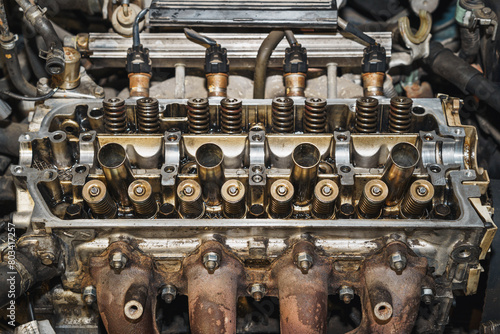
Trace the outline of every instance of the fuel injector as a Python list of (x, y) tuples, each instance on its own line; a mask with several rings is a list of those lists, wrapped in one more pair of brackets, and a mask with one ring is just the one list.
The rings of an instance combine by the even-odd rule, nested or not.
[(191, 29), (185, 27), (184, 31), (187, 38), (196, 43), (206, 47), (205, 62), (205, 66), (204, 66), (207, 83), (208, 97), (227, 97), (228, 74), (229, 70), (229, 61), (227, 55), (227, 49), (223, 47), (214, 40), (202, 35)]
[(145, 8), (136, 17), (133, 28), (133, 46), (127, 50), (127, 58), (126, 69), (128, 73), (130, 94), (131, 97), (149, 97), (149, 92), (152, 69), (152, 63), (149, 54), (149, 49), (144, 47), (140, 42), (139, 31), (139, 22), (145, 16), (149, 9)]
[(285, 35), (290, 45), (290, 47), (285, 50), (285, 57), (283, 65), (285, 84), (285, 93), (287, 97), (304, 97), (305, 95), (306, 79), (308, 67), (307, 52), (306, 48), (302, 47), (302, 45), (298, 43), (291, 30), (286, 30)]

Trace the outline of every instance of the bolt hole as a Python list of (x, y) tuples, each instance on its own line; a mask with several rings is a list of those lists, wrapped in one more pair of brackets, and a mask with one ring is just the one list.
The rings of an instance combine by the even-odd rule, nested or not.
[(252, 140), (255, 141), (259, 142), (263, 140), (263, 136), (259, 134), (256, 134), (252, 136)]
[(76, 173), (82, 174), (83, 173), (88, 169), (84, 166), (77, 166), (75, 169)]
[(82, 136), (82, 141), (88, 142), (92, 140), (93, 136), (90, 134), (86, 134)]
[(436, 173), (437, 173), (441, 172), (441, 168), (438, 166), (435, 165), (430, 167), (431, 172)]
[(58, 133), (54, 135), (53, 138), (53, 139), (57, 141), (62, 139), (63, 137), (64, 136), (60, 133)]
[(466, 249), (463, 249), (458, 252), (458, 256), (463, 259), (469, 258), (472, 254), (471, 254), (470, 250)]
[(173, 173), (175, 171), (175, 167), (173, 166), (167, 166), (164, 168), (164, 172), (167, 173)]
[(66, 126), (68, 127), (65, 127), (65, 131), (69, 133), (73, 133), (75, 132), (75, 128), (70, 126)]
[(263, 172), (263, 170), (261, 166), (253, 166), (252, 168), (252, 172), (256, 173), (260, 173), (259, 174)]
[(420, 115), (424, 114), (425, 113), (425, 109), (422, 107), (414, 107), (412, 110), (413, 114)]
[(347, 140), (347, 136), (345, 135), (338, 135), (337, 138), (338, 141), (345, 141)]
[(340, 169), (341, 172), (344, 173), (349, 173), (351, 170), (352, 169), (348, 166), (341, 166)]
[(18, 166), (14, 168), (14, 172), (17, 174), (18, 174), (22, 173), (24, 169), (22, 168), (24, 167)]
[(169, 135), (167, 138), (168, 141), (173, 142), (177, 140), (178, 138), (178, 136), (176, 135)]
[(432, 135), (430, 134), (425, 134), (424, 139), (427, 141), (432, 141), (434, 139)]

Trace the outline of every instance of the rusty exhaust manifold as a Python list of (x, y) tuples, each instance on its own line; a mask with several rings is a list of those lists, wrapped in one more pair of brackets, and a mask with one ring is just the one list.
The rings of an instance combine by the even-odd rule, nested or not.
[(433, 288), (433, 280), (427, 275), (427, 259), (416, 256), (402, 241), (393, 241), (365, 260), (357, 270), (340, 270), (341, 265), (333, 258), (322, 256), (311, 242), (299, 241), (291, 247), (268, 268), (249, 267), (220, 243), (215, 241), (204, 242), (197, 250), (184, 259), (178, 271), (165, 270), (160, 262), (154, 263), (153, 259), (131, 246), (132, 242), (118, 241), (111, 244), (101, 256), (93, 257), (90, 262), (90, 274), (84, 283), (95, 288), (100, 313), (108, 333), (158, 333), (155, 322), (156, 297), (167, 286), (177, 292), (188, 296), (190, 329), (193, 334), (218, 333), (236, 333), (238, 297), (251, 295), (257, 301), (265, 295), (279, 297), (280, 321), (280, 333), (328, 333), (328, 296), (348, 289), (361, 297), (363, 315), (361, 325), (349, 333), (409, 333), (414, 326), (420, 303), (422, 286)]

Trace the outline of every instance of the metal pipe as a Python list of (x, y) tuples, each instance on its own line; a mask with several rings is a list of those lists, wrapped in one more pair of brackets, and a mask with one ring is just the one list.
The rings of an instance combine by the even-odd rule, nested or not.
[(375, 318), (380, 321), (384, 322), (389, 320), (392, 316), (393, 312), (392, 301), (392, 297), (389, 291), (381, 287), (372, 287), (369, 291), (369, 297), (371, 305)]
[(175, 65), (175, 85), (174, 98), (177, 99), (184, 99), (185, 97), (185, 68), (186, 70), (185, 64), (179, 63)]
[(51, 75), (55, 75), (63, 73), (65, 68), (65, 62), (62, 42), (57, 35), (50, 21), (46, 18), (45, 13), (41, 11), (39, 7), (28, 0), (16, 0), (19, 6), (23, 9), (25, 18), (32, 24), (38, 34), (42, 36), (48, 49), (46, 60), (46, 70)]
[(52, 133), (50, 137), (50, 141), (51, 145), (54, 163), (58, 167), (63, 168), (67, 168), (71, 167), (73, 163), (72, 160), (72, 156), (69, 144), (66, 133), (63, 131), (57, 131)]
[(125, 149), (120, 144), (114, 143), (109, 143), (100, 148), (98, 155), (98, 161), (102, 169), (107, 182), (108, 187), (115, 198), (123, 206), (127, 207), (131, 205), (127, 191), (130, 183), (133, 182), (133, 176), (130, 164)]
[(265, 84), (267, 76), (267, 67), (269, 59), (273, 51), (281, 41), (286, 34), (282, 31), (271, 31), (270, 33), (263, 42), (260, 47), (257, 55), (255, 68), (254, 79), (254, 99), (261, 99), (265, 98)]
[(329, 99), (333, 99), (337, 98), (337, 63), (328, 63), (327, 66), (327, 98)]
[(311, 201), (316, 183), (321, 155), (319, 150), (315, 145), (308, 143), (304, 143), (297, 146), (292, 153), (292, 157), (293, 165), (291, 174), (291, 178), (295, 191), (295, 203), (298, 205), (306, 205)]
[(392, 206), (397, 204), (402, 199), (414, 170), (418, 163), (420, 157), (418, 149), (412, 144), (403, 142), (395, 145), (391, 150), (383, 172), (382, 179), (387, 185), (389, 189), (389, 194), (386, 200), (386, 205)]
[[(275, 267), (276, 272), (280, 311), (280, 327), (281, 333), (288, 334), (296, 333), (309, 334), (327, 333), (328, 291), (329, 266), (315, 260), (313, 266), (305, 274), (293, 264), (293, 259), (288, 259), (287, 263), (283, 263)], [(315, 254), (310, 251), (306, 254)]]
[(221, 148), (214, 144), (208, 143), (199, 147), (196, 152), (195, 156), (198, 169), (198, 174), (203, 190), (204, 199), (208, 205), (219, 205), (221, 202), (221, 196), (220, 191), (221, 187), (224, 182), (224, 173), (223, 162), (224, 156)]

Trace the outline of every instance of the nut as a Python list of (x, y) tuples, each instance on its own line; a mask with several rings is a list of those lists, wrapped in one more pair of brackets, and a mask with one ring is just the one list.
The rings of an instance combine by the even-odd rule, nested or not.
[(119, 251), (112, 253), (110, 257), (110, 267), (117, 271), (124, 269), (128, 261), (128, 259), (126, 255)]
[(421, 295), (422, 301), (425, 303), (423, 304), (429, 305), (431, 304), (434, 298), (434, 293), (432, 289), (428, 287), (422, 287)]
[(252, 285), (251, 286), (249, 290), (249, 291), (253, 299), (258, 302), (259, 301), (264, 297), (266, 293), (266, 289), (265, 285), (257, 283), (256, 283)]
[(397, 252), (392, 253), (390, 257), (390, 266), (394, 271), (399, 272), (403, 271), (406, 267), (407, 260), (404, 254), (403, 254), (399, 251), (395, 251)]
[(219, 254), (218, 254), (214, 252), (208, 252), (204, 254), (203, 259), (203, 263), (205, 267), (209, 272), (210, 273), (212, 273), (219, 267), (220, 263), (220, 259)]
[(175, 298), (177, 294), (177, 290), (175, 286), (171, 285), (167, 285), (163, 287), (161, 291), (161, 298), (168, 304), (170, 304)]
[(354, 297), (354, 290), (349, 286), (345, 286), (345, 285), (341, 287), (339, 291), (339, 298), (344, 301), (345, 304), (349, 304)]
[(90, 306), (91, 305), (95, 302), (97, 298), (96, 293), (96, 289), (94, 286), (90, 285), (91, 286), (86, 286), (83, 291), (83, 298), (86, 304)]
[(312, 266), (313, 264), (313, 259), (311, 255), (305, 252), (300, 252), (302, 253), (297, 254), (297, 261), (296, 259), (297, 266), (303, 273), (307, 273)]

